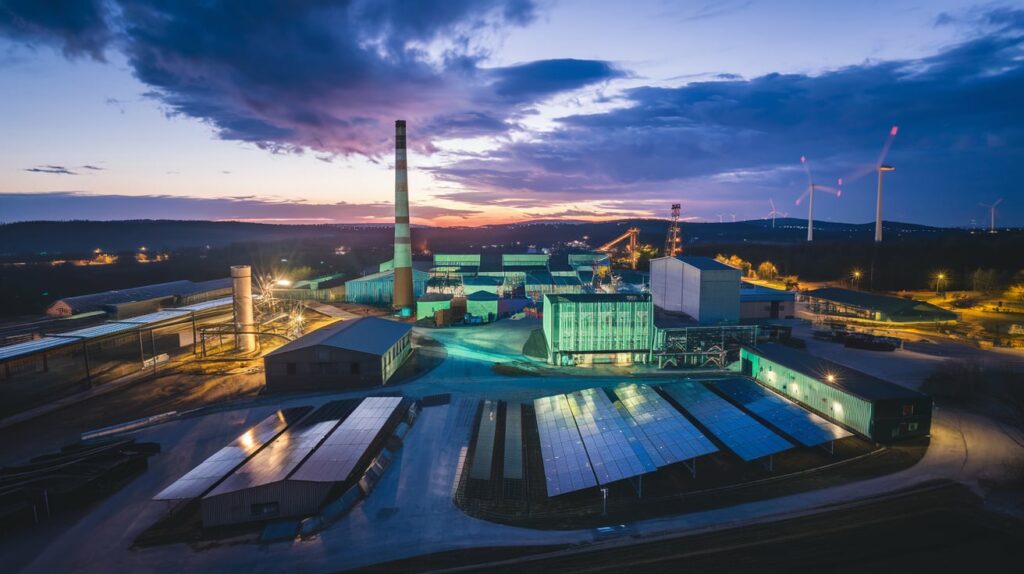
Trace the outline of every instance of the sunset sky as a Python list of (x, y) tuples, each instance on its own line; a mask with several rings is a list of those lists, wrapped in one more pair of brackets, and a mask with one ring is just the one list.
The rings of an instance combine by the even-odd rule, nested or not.
[(669, 204), (682, 201), (684, 217), (701, 220), (764, 218), (771, 200), (789, 216), (806, 217), (806, 206), (794, 203), (808, 185), (799, 157), (806, 156), (816, 182), (833, 185), (843, 177), (842, 196), (816, 198), (816, 219), (863, 222), (874, 219), (875, 165), (893, 124), (900, 127), (886, 160), (897, 168), (886, 176), (885, 219), (949, 226), (988, 224), (986, 204), (1002, 198), (997, 223), (1024, 226), (1024, 54), (1024, 12), (1019, 3), (936, 0), (874, 2), (483, 0), (337, 2), (98, 0), (51, 2), (0, 0), (0, 222), (36, 219), (223, 219), (307, 223), (388, 221), (393, 197), (393, 120), (408, 120), (413, 221), (421, 224), (470, 225), (553, 218), (667, 217)]

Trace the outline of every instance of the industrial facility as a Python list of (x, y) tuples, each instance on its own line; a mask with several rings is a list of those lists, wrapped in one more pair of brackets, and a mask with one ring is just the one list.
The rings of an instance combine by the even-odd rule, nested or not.
[(363, 317), (334, 323), (307, 334), (276, 349), (264, 357), (267, 390), (273, 392), (317, 389), (322, 390), (386, 384), (412, 353), (411, 326), (400, 322), (374, 317)]
[(175, 281), (63, 298), (55, 301), (47, 307), (46, 314), (55, 317), (66, 317), (99, 311), (106, 313), (109, 318), (115, 319), (126, 318), (156, 311), (163, 307), (198, 303), (231, 295), (232, 284), (230, 278), (222, 278), (198, 283), (186, 280)]
[(665, 311), (685, 313), (701, 324), (729, 324), (738, 322), (740, 315), (740, 286), (742, 274), (740, 270), (707, 257), (676, 256), (659, 258), (651, 260), (651, 292), (654, 298), (654, 304)]

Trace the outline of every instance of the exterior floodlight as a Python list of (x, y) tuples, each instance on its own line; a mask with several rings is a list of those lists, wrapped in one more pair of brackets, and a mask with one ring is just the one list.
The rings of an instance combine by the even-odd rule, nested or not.
[(834, 374), (828, 374), (826, 377), (829, 383), (835, 382), (836, 378)]
[(284, 287), (289, 287), (292, 283), (290, 280), (286, 279), (279, 279), (276, 281), (276, 285)]

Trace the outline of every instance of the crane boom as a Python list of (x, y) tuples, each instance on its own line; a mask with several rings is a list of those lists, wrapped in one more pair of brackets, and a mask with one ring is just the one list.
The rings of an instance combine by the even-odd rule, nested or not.
[(596, 251), (606, 253), (612, 251), (616, 245), (628, 239), (627, 252), (629, 255), (631, 265), (631, 269), (636, 269), (637, 263), (639, 256), (638, 242), (639, 228), (634, 227), (627, 230), (627, 231), (613, 240), (598, 247)]

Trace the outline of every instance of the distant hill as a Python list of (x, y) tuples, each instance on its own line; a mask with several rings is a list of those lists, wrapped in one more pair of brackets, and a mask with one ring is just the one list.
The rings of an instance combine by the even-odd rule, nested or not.
[[(364, 245), (383, 246), (390, 242), (390, 225), (282, 225), (235, 222), (157, 220), (127, 221), (53, 221), (21, 222), (0, 225), (0, 256), (68, 256), (87, 253), (98, 247), (108, 252), (133, 251), (142, 245), (152, 249), (174, 249), (224, 246), (230, 244), (305, 239), (314, 239), (357, 247)], [(424, 242), (432, 251), (476, 249), (491, 245), (520, 246), (525, 249), (527, 245), (545, 246), (584, 238), (595, 246), (610, 240), (631, 227), (641, 228), (640, 241), (660, 247), (664, 239), (668, 221), (660, 219), (632, 219), (604, 222), (563, 221), (547, 220), (479, 227), (446, 228), (415, 226), (414, 242)], [(747, 242), (772, 243), (791, 243), (805, 241), (806, 220), (787, 218), (776, 220), (774, 229), (770, 219), (719, 223), (681, 223), (683, 240), (687, 245)], [(815, 224), (816, 241), (872, 241), (874, 225), (822, 221)], [(885, 222), (886, 239), (891, 241), (965, 234), (969, 231), (892, 222)]]

